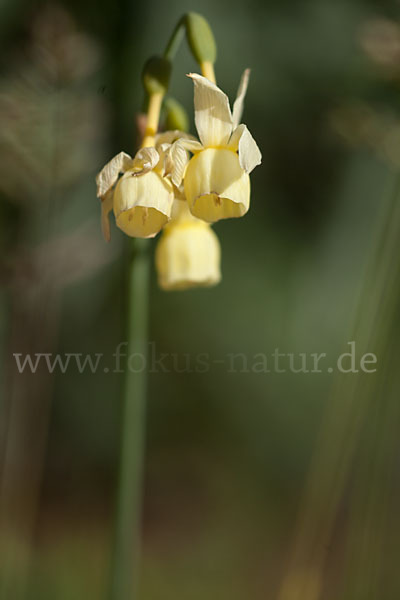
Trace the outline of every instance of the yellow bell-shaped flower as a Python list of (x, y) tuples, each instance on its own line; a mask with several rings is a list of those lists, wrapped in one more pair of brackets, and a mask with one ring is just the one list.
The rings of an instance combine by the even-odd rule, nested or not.
[(172, 184), (155, 171), (150, 171), (140, 176), (136, 176), (135, 171), (127, 171), (118, 182), (115, 190), (113, 208), (117, 226), (125, 233), (130, 236), (145, 238), (154, 237), (169, 220), (173, 198)]
[[(97, 194), (102, 200), (102, 226), (105, 239), (109, 242), (110, 236), (109, 214), (113, 209), (117, 226), (125, 233), (130, 236), (145, 238), (154, 237), (170, 219), (174, 196), (173, 187), (169, 179), (164, 176), (164, 152), (153, 147), (148, 147), (140, 149), (133, 159), (127, 154), (122, 152), (109, 161), (97, 176)], [(118, 181), (120, 173), (124, 174)]]
[[(248, 210), (250, 202), (250, 181), (249, 174), (261, 161), (261, 153), (255, 141), (245, 125), (239, 123), (243, 109), (243, 103), (247, 88), (250, 70), (246, 70), (242, 78), (232, 113), (227, 95), (206, 78), (197, 74), (189, 74), (194, 83), (195, 124), (200, 138), (200, 142), (181, 138), (172, 145), (170, 153), (173, 160), (172, 181), (177, 186), (184, 178), (184, 190), (191, 213), (196, 217), (212, 223), (221, 219), (243, 216)], [(185, 151), (190, 151), (194, 155), (186, 166)]]
[(205, 222), (195, 218), (190, 213), (186, 202), (181, 200), (175, 200), (174, 203), (172, 220), (164, 229), (157, 245), (155, 258), (158, 275), (158, 281), (161, 288), (165, 290), (182, 290), (197, 287), (205, 287), (217, 284), (221, 280), (220, 265), (220, 247), (218, 238), (210, 226)]
[(249, 207), (250, 197), (250, 177), (241, 167), (237, 153), (229, 149), (207, 148), (193, 156), (188, 165), (184, 181), (184, 190), (192, 212), (195, 216), (208, 222), (214, 222), (223, 218), (240, 217), (246, 213)]

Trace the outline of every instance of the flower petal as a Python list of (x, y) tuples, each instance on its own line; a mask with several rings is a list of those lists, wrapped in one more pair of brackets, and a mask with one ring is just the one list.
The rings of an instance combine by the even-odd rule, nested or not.
[(185, 149), (193, 153), (193, 154), (200, 151), (204, 149), (203, 145), (201, 143), (194, 139), (181, 139), (179, 142)]
[(186, 198), (184, 194), (184, 190), (178, 190), (178, 196), (175, 189), (175, 196), (174, 201), (172, 207), (171, 215), (171, 219), (166, 226), (166, 230), (174, 226), (178, 223), (182, 224), (184, 223), (203, 222), (192, 215), (189, 208)]
[(232, 132), (232, 116), (228, 98), (225, 93), (214, 84), (206, 78), (194, 73), (187, 75), (194, 81), (194, 97), (195, 123), (200, 139), (204, 146), (215, 146), (224, 145), (227, 143)]
[(221, 280), (220, 263), (220, 246), (218, 238), (209, 225), (197, 219), (185, 222), (176, 221), (166, 226), (156, 247), (155, 257), (159, 286), (165, 290), (183, 290), (196, 287), (205, 287), (215, 285)]
[(145, 238), (154, 237), (170, 219), (172, 203), (174, 198), (173, 187), (169, 180), (163, 177), (154, 169), (140, 177), (136, 176), (131, 170), (120, 179), (115, 189), (113, 207), (117, 226), (129, 236)]
[(120, 172), (124, 172), (131, 168), (132, 168), (132, 159), (126, 152), (120, 152), (108, 162), (98, 174), (96, 177), (97, 191), (97, 197), (103, 197), (110, 190), (117, 180)]
[(253, 137), (245, 125), (241, 124), (235, 129), (229, 142), (229, 147), (235, 150), (238, 150), (240, 166), (246, 173), (250, 173), (257, 165), (261, 164), (262, 155)]
[(240, 122), (243, 111), (244, 105), (244, 99), (247, 91), (250, 74), (250, 69), (247, 68), (243, 73), (239, 86), (237, 94), (236, 99), (233, 106), (233, 128), (236, 129)]
[(241, 217), (248, 211), (250, 199), (250, 177), (242, 168), (239, 162), (238, 154), (226, 148), (207, 148), (190, 159), (185, 175), (184, 184), (185, 194), (190, 211), (196, 217), (210, 223), (229, 218)]
[[(176, 201), (181, 203), (182, 204), (186, 204), (186, 196), (185, 196), (183, 184), (182, 184), (178, 187), (174, 185), (173, 186), (174, 198), (174, 202)], [(171, 215), (172, 217), (172, 212)]]
[(195, 137), (183, 131), (177, 130), (169, 130), (157, 134), (155, 137), (155, 141), (156, 149), (158, 145), (166, 143), (171, 144), (175, 141), (182, 138), (187, 139), (195, 140)]
[[(179, 186), (182, 179), (185, 167), (188, 161), (187, 153), (184, 149), (185, 147), (184, 142), (188, 144), (188, 150), (193, 146), (202, 148), (201, 144), (197, 141), (195, 137), (180, 130), (162, 132), (156, 136), (156, 150), (158, 151), (160, 158), (157, 170), (162, 176), (170, 175), (175, 185)], [(178, 149), (177, 142), (182, 142), (182, 146)]]
[(160, 159), (159, 153), (157, 151), (154, 147), (146, 147), (139, 150), (134, 157), (132, 166), (135, 170), (133, 174), (135, 176), (140, 176), (154, 169), (157, 165)]
[(109, 242), (111, 238), (110, 228), (109, 215), (113, 207), (113, 198), (114, 190), (110, 189), (106, 193), (101, 199), (101, 220), (102, 230), (103, 236), (106, 242)]
[(166, 156), (165, 170), (165, 174), (171, 174), (171, 180), (176, 187), (179, 187), (183, 179), (186, 167), (189, 161), (188, 150), (194, 153), (203, 149), (203, 147), (197, 140), (181, 138), (172, 144), (169, 149)]
[(177, 187), (179, 187), (182, 181), (186, 167), (189, 161), (189, 156), (187, 150), (177, 141), (171, 145), (168, 152), (166, 156), (165, 170), (165, 174), (170, 174), (172, 183)]

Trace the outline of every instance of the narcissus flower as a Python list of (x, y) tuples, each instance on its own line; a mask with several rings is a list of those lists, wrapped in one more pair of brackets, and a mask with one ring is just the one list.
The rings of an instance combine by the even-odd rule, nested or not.
[[(106, 240), (110, 240), (109, 214), (113, 209), (117, 226), (129, 236), (147, 238), (155, 236), (170, 218), (172, 203), (174, 198), (172, 185), (162, 174), (159, 154), (155, 148), (150, 147), (139, 150), (133, 160), (127, 153), (122, 152), (109, 161), (98, 175), (96, 179), (97, 185), (97, 195), (102, 199), (102, 221), (103, 233)], [(120, 173), (124, 173), (118, 182), (114, 191), (113, 186), (117, 181)]]
[[(250, 183), (249, 174), (261, 161), (261, 153), (255, 141), (246, 126), (239, 123), (242, 115), (244, 98), (247, 90), (249, 75), (249, 69), (243, 74), (232, 113), (227, 95), (207, 78), (197, 74), (189, 74), (194, 83), (195, 122), (201, 143), (188, 140), (179, 140), (170, 148), (175, 162), (172, 179), (177, 186), (184, 176), (184, 190), (190, 210), (193, 215), (210, 223), (226, 218), (243, 216), (249, 208), (250, 196)], [(194, 155), (186, 166), (183, 153), (189, 149)]]
[(210, 226), (203, 221), (192, 216), (186, 202), (181, 200), (174, 200), (172, 220), (164, 229), (161, 237), (156, 248), (156, 265), (158, 273), (158, 281), (161, 288), (165, 290), (182, 290), (194, 287), (205, 287), (217, 284), (221, 280), (220, 267), (220, 247), (218, 238)]
[[(171, 143), (181, 136), (192, 138), (179, 131), (168, 131), (156, 136), (156, 147), (148, 147), (140, 149), (133, 159), (125, 152), (121, 152), (108, 162), (96, 177), (97, 189), (97, 195), (102, 199), (102, 226), (105, 239), (109, 241), (110, 237), (109, 214), (113, 209), (117, 226), (126, 234), (133, 237), (150, 238), (155, 236), (170, 219), (172, 205), (174, 197), (174, 189), (169, 177), (169, 173), (172, 168), (171, 159), (167, 153)], [(120, 173), (124, 174), (118, 181)]]

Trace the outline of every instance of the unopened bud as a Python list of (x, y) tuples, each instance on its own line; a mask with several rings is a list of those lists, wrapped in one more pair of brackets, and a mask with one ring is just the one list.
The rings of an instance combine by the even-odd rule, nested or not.
[(143, 85), (148, 95), (160, 93), (165, 94), (168, 90), (171, 72), (171, 62), (166, 58), (159, 56), (153, 56), (145, 63), (142, 74)]
[(215, 39), (212, 31), (206, 19), (198, 13), (191, 12), (186, 15), (186, 27), (188, 43), (196, 61), (200, 64), (206, 62), (215, 63), (217, 51)]

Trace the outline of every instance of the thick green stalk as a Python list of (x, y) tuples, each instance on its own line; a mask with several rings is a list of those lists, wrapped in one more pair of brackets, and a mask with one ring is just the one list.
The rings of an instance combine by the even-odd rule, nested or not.
[(112, 561), (110, 600), (133, 600), (137, 599), (139, 574), (143, 477), (145, 435), (147, 338), (150, 260), (147, 240), (137, 239), (134, 244), (134, 250), (128, 264), (128, 304), (127, 309), (128, 321), (127, 325), (128, 343), (127, 358), (125, 368), (125, 383), (123, 399), (120, 464), (117, 497), (114, 550)]

